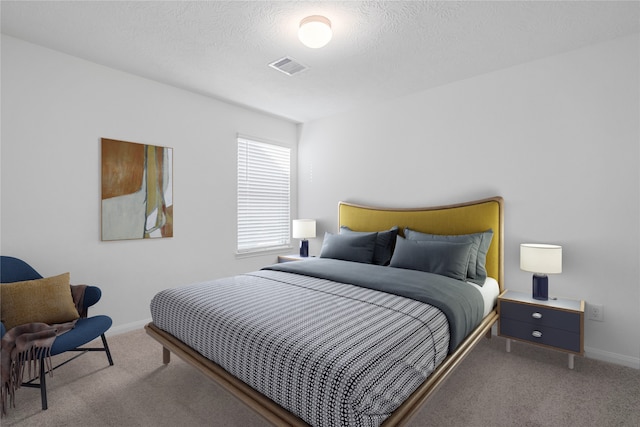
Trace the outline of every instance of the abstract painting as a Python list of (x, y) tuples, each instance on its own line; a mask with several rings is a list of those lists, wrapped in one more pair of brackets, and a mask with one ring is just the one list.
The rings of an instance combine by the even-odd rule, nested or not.
[(102, 241), (173, 237), (173, 149), (165, 147), (101, 138), (102, 162)]

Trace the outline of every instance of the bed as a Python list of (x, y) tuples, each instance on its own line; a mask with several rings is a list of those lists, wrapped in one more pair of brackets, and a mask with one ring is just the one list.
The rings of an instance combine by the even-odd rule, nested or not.
[[(321, 258), (268, 266), (260, 271), (161, 291), (151, 300), (152, 322), (145, 326), (146, 332), (163, 346), (163, 363), (169, 363), (172, 352), (232, 393), (274, 425), (334, 425), (392, 426), (405, 424), (482, 337), (489, 337), (498, 316), (495, 301), (503, 286), (503, 201), (500, 196), (476, 201), (438, 207), (401, 209), (376, 208), (341, 202), (339, 206), (339, 232), (325, 235)], [(392, 252), (381, 258), (381, 241), (390, 236)]]

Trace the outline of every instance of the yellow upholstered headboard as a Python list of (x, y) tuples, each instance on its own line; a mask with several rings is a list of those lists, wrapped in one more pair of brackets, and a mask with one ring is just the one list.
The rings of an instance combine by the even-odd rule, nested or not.
[(397, 225), (401, 234), (405, 227), (418, 231), (433, 234), (466, 234), (480, 232), (492, 229), (494, 234), (487, 256), (486, 264), (487, 274), (497, 280), (501, 291), (503, 290), (503, 200), (500, 196), (491, 198), (452, 205), (422, 208), (379, 208), (363, 206), (344, 202), (339, 202), (339, 226), (346, 226), (355, 231), (381, 231)]

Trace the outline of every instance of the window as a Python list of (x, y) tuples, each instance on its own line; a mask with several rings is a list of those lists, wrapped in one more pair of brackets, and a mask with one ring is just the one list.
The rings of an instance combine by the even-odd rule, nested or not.
[(290, 245), (290, 148), (238, 137), (237, 218), (237, 253), (245, 253), (284, 247)]

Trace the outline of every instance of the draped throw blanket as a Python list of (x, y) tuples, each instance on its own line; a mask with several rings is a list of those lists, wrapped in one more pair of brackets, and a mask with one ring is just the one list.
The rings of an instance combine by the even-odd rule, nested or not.
[[(45, 363), (45, 370), (52, 374), (51, 363), (51, 349), (56, 337), (70, 330), (75, 326), (76, 320), (64, 323), (51, 325), (43, 323), (30, 323), (17, 326), (7, 331), (0, 342), (0, 371), (1, 383), (0, 396), (2, 415), (6, 414), (7, 403), (15, 408), (15, 391), (20, 387), (24, 380), (25, 370), (27, 374), (27, 381), (34, 379), (40, 374), (40, 364)], [(71, 290), (75, 305), (81, 317), (86, 317), (86, 310), (83, 306), (84, 294), (87, 285), (72, 285)]]
[(276, 264), (263, 268), (267, 270), (273, 270), (305, 275), (354, 285), (401, 296), (433, 305), (443, 311), (449, 321), (451, 338), (449, 344), (449, 349), (452, 353), (464, 339), (481, 322), (483, 315), (483, 303), (481, 295), (477, 290), (463, 281), (436, 274), (420, 271), (323, 258), (289, 263)]

